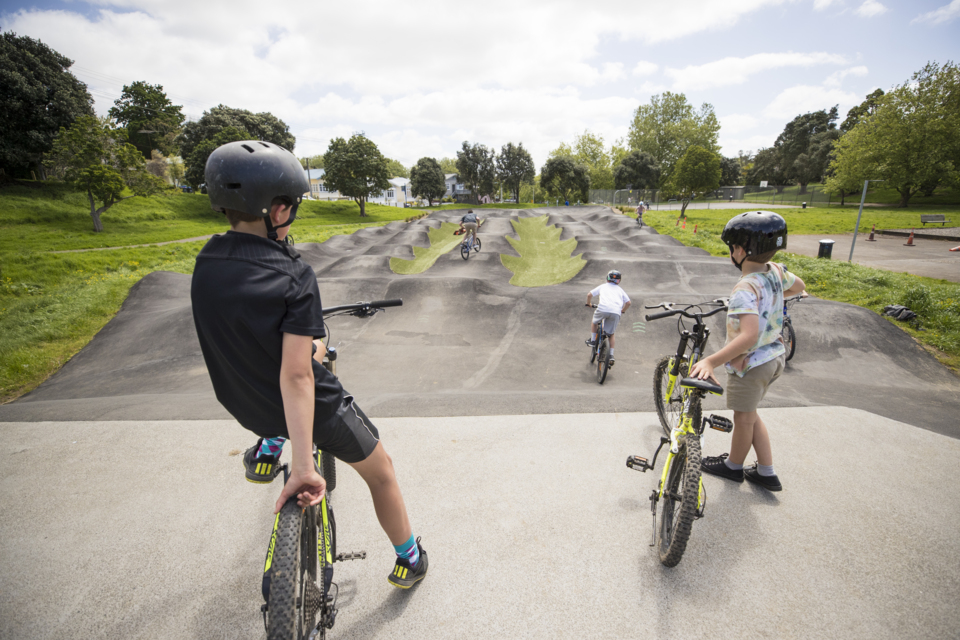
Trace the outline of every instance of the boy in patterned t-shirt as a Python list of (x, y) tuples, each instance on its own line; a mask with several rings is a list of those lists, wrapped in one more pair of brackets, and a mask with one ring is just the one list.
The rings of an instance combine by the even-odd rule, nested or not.
[[(781, 337), (784, 296), (804, 292), (804, 282), (779, 264), (768, 262), (778, 251), (786, 247), (787, 229), (784, 218), (772, 212), (759, 211), (740, 214), (729, 221), (720, 237), (730, 248), (731, 261), (744, 273), (735, 286), (728, 305), (726, 344), (722, 349), (696, 363), (690, 370), (691, 377), (716, 379), (712, 369), (723, 363), (729, 375), (726, 390), (727, 408), (734, 411), (734, 427), (730, 453), (702, 459), (703, 472), (739, 482), (745, 478), (771, 491), (780, 491), (782, 486), (774, 471), (770, 440), (766, 426), (757, 413), (757, 407), (771, 385), (782, 373), (785, 362), (785, 348)], [(744, 468), (743, 464), (752, 446), (757, 456), (757, 464)]]

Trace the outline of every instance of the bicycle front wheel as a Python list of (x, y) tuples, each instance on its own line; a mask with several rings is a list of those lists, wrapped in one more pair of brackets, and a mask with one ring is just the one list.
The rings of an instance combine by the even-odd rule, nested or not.
[(479, 238), (475, 238), (474, 244), (473, 248), (475, 252), (479, 252), (481, 248), (481, 242)]
[(609, 367), (609, 344), (608, 339), (604, 336), (598, 350), (597, 363), (597, 382), (602, 385), (604, 383)]
[(321, 474), (326, 482), (326, 489), (328, 494), (335, 489), (337, 480), (335, 463), (336, 461), (335, 457), (327, 451), (321, 451), (321, 465), (320, 463)]
[[(678, 426), (682, 417), (684, 399), (680, 381), (687, 376), (688, 369), (686, 361), (681, 361), (676, 381), (670, 396), (666, 397), (670, 373), (670, 356), (664, 356), (656, 365), (653, 384), (653, 392), (656, 410), (665, 434), (669, 436), (674, 428)], [(694, 409), (693, 424), (696, 429), (700, 428), (701, 412), (699, 402)]]
[(796, 347), (796, 341), (795, 332), (792, 326), (792, 321), (788, 318), (784, 318), (783, 330), (782, 334), (786, 350), (786, 356), (785, 360), (788, 361), (793, 357)]
[(315, 509), (301, 509), (293, 498), (284, 505), (278, 517), (272, 558), (270, 590), (268, 598), (267, 640), (301, 640), (315, 627), (317, 614), (323, 602), (323, 596), (317, 584), (317, 531)]
[(682, 437), (679, 453), (672, 458), (659, 506), (657, 529), (657, 545), (659, 557), (662, 564), (668, 567), (676, 566), (682, 558), (692, 529), (692, 525), (697, 513), (701, 472), (701, 456), (699, 436), (688, 434)]

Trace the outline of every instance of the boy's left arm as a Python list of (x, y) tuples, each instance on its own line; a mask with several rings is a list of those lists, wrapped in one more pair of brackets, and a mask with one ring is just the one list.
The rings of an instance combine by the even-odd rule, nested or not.
[(700, 360), (690, 369), (689, 376), (701, 379), (708, 378), (719, 385), (719, 382), (713, 373), (715, 368), (747, 352), (756, 342), (759, 336), (759, 315), (752, 314), (739, 314), (740, 332), (732, 341), (713, 354)]
[(800, 277), (793, 274), (795, 278), (793, 285), (788, 289), (784, 291), (784, 297), (789, 297), (801, 293), (805, 291), (805, 284)]

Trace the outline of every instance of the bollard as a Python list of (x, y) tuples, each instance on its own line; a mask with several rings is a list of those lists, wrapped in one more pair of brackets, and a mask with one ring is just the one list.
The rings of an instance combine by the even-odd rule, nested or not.
[(914, 230), (912, 227), (907, 243), (904, 243), (904, 246), (911, 246), (909, 247), (917, 246), (913, 244), (914, 237)]
[(694, 234), (698, 233), (697, 232), (698, 225), (696, 223), (693, 231)]
[(832, 249), (835, 241), (828, 239), (824, 239), (819, 241), (819, 245), (818, 258), (832, 259)]
[(675, 227), (679, 226), (680, 220), (680, 218), (679, 218), (676, 220)]
[(875, 236), (874, 238), (875, 232), (875, 224), (874, 224), (867, 240), (870, 241), (876, 241)]
[(806, 202), (802, 202), (802, 209), (806, 209), (807, 208), (807, 204)]

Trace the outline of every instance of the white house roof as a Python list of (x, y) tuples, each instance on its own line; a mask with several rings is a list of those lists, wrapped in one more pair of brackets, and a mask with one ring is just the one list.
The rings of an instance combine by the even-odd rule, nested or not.
[(304, 171), (304, 176), (313, 179), (319, 179), (323, 177), (326, 171), (322, 168), (311, 168), (309, 171), (309, 177), (308, 172), (305, 168)]

